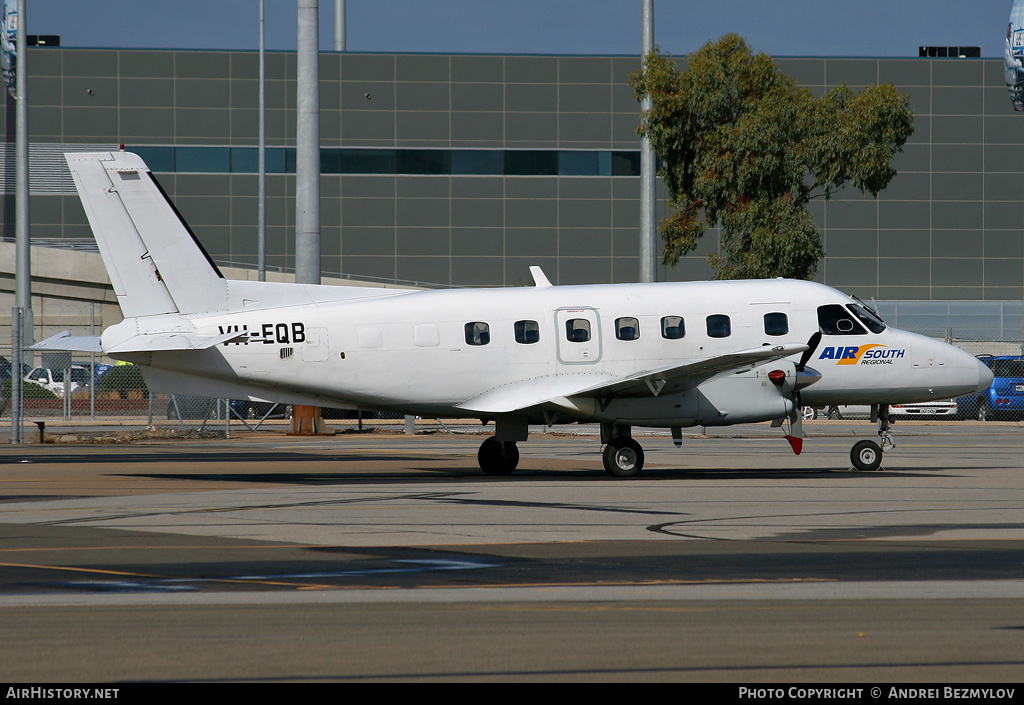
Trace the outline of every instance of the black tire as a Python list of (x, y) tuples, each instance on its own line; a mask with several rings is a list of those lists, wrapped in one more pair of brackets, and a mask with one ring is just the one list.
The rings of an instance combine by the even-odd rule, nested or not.
[(482, 443), (478, 452), (478, 462), (481, 469), (487, 476), (508, 476), (515, 470), (519, 461), (519, 451), (515, 442), (499, 442), (493, 436), (488, 438)]
[(995, 420), (995, 414), (987, 402), (983, 401), (978, 403), (977, 414), (977, 420), (982, 421), (990, 421)]
[(627, 478), (634, 477), (640, 474), (644, 461), (644, 453), (641, 446), (634, 440), (630, 438), (617, 438), (608, 443), (605, 447), (603, 454), (603, 461), (606, 472), (611, 476), (617, 478)]
[(855, 444), (852, 449), (850, 456), (855, 469), (862, 472), (878, 470), (881, 465), (883, 452), (880, 446), (872, 440), (862, 440)]

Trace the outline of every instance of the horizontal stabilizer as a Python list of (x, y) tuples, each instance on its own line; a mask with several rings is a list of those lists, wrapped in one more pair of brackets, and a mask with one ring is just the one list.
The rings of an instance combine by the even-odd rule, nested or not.
[(214, 336), (207, 336), (175, 332), (171, 333), (145, 334), (136, 335), (124, 341), (118, 343), (106, 351), (109, 355), (136, 352), (176, 351), (183, 350), (203, 350), (220, 344), (243, 340), (248, 338), (248, 331), (233, 331), (225, 334)]
[(78, 352), (101, 353), (102, 349), (99, 336), (71, 336), (70, 331), (63, 331), (30, 347), (31, 350), (50, 351), (65, 351)]

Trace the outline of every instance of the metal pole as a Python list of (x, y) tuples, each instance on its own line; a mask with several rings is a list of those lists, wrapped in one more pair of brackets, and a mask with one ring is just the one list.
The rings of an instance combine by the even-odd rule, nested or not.
[(22, 401), (23, 395), (21, 334), (22, 312), (21, 307), (13, 307), (12, 312), (12, 371), (11, 380), (12, 384), (11, 403), (11, 444), (22, 444)]
[(265, 152), (265, 0), (260, 0), (259, 11), (259, 140), (258, 157), (259, 165), (258, 188), (258, 281), (266, 281), (266, 249), (265, 182), (266, 171)]
[(320, 284), (320, 170), (318, 0), (298, 0), (297, 102), (296, 169), (296, 226), (295, 279), (298, 284)]
[(22, 330), (22, 348), (30, 346), (34, 338), (31, 293), (30, 233), (29, 228), (29, 167), (27, 95), (27, 41), (26, 0), (18, 0), (17, 7), (18, 28), (16, 42), (17, 59), (16, 72), (16, 141), (15, 204), (16, 274), (16, 305), (23, 309)]
[[(95, 421), (95, 395), (97, 383), (96, 368), (96, 357), (95, 352), (90, 352), (90, 419)], [(95, 302), (90, 302), (90, 335), (95, 336)]]
[[(296, 151), (296, 214), (295, 281), (301, 284), (319, 285), (321, 280), (320, 245), (320, 136), (319, 113), (319, 15), (318, 0), (298, 0), (297, 98)], [(294, 405), (291, 425), (292, 433), (319, 433), (324, 424), (318, 407)]]
[[(656, 241), (654, 192), (655, 188), (655, 155), (649, 139), (645, 135), (641, 141), (641, 208), (640, 231), (640, 281), (645, 282), (655, 282), (657, 248)], [(642, 61), (653, 50), (654, 40), (653, 0), (643, 0), (642, 33)], [(652, 107), (651, 97), (648, 95), (643, 99), (641, 107), (643, 111), (649, 111)]]
[(334, 25), (334, 50), (339, 52), (346, 51), (346, 5), (345, 0), (335, 0)]

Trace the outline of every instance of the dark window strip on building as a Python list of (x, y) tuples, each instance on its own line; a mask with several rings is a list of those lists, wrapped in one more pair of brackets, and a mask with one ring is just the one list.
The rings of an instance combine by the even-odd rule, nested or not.
[[(321, 148), (321, 174), (491, 175), (504, 176), (640, 176), (640, 153), (636, 151), (540, 150), (476, 150), (349, 148)], [(196, 147), (140, 146), (127, 149), (140, 155), (153, 172), (212, 173), (258, 173), (258, 147)], [(268, 147), (265, 152), (266, 174), (295, 174), (295, 147)]]

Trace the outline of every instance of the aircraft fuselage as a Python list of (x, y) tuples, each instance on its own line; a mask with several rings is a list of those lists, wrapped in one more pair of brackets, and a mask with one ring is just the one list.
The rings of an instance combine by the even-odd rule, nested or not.
[[(888, 327), (874, 333), (850, 313), (849, 329), (823, 332), (819, 308), (855, 304), (850, 297), (821, 284), (788, 280), (539, 287), (418, 291), (219, 315), (186, 317), (196, 333), (213, 336), (237, 331), (240, 337), (205, 350), (137, 353), (124, 356), (158, 369), (206, 379), (188, 393), (217, 394), (216, 384), (247, 386), (250, 396), (266, 400), (390, 410), (419, 415), (488, 416), (458, 406), (484, 392), (535, 379), (584, 380), (614, 379), (625, 371), (652, 369), (725, 355), (738, 350), (806, 343), (820, 329), (824, 335), (806, 364), (822, 377), (799, 393), (805, 405), (904, 403), (954, 397), (975, 391), (987, 370), (972, 356), (943, 342)], [(567, 403), (548, 405), (553, 411), (582, 419), (659, 426), (716, 425), (781, 418), (793, 409), (766, 378), (777, 362), (733, 371), (697, 385), (671, 385), (661, 392), (592, 401), (568, 394)], [(169, 391), (185, 392), (174, 374)]]

